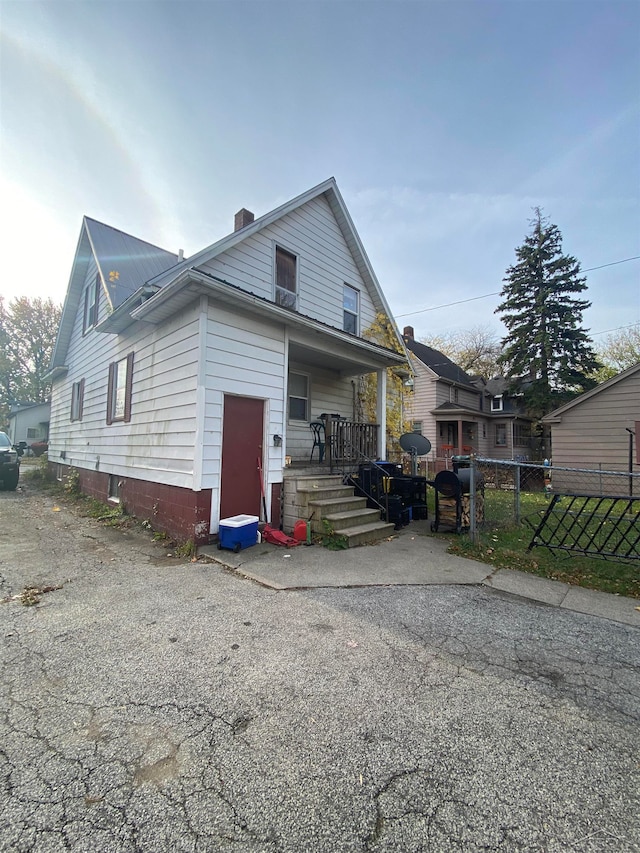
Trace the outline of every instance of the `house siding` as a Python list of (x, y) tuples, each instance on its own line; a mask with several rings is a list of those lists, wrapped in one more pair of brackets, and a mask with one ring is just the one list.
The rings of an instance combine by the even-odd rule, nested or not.
[(551, 425), (552, 437), (552, 456), (554, 465), (585, 468), (628, 471), (629, 435), (625, 428), (634, 429), (636, 421), (640, 419), (640, 371), (628, 377), (592, 396), (562, 414), (560, 423)]
[[(12, 413), (9, 420), (9, 438), (13, 445), (25, 440), (28, 445), (38, 441), (46, 441), (48, 438), (50, 418), (50, 407), (49, 403), (38, 404)], [(29, 430), (36, 433), (31, 436), (27, 435)]]
[(247, 291), (270, 300), (274, 300), (274, 245), (278, 244), (298, 257), (298, 309), (300, 313), (339, 329), (343, 329), (343, 284), (348, 283), (360, 292), (360, 333), (370, 326), (376, 315), (374, 304), (325, 197), (317, 197), (213, 259), (203, 264), (199, 268)]
[[(193, 485), (197, 359), (197, 305), (188, 308), (160, 327), (136, 326), (134, 333), (117, 336), (90, 331), (82, 335), (83, 303), (81, 298), (67, 355), (70, 368), (67, 375), (53, 383), (49, 458), (53, 461), (63, 460), (72, 466), (189, 488)], [(109, 364), (124, 357), (134, 351), (131, 421), (106, 424), (108, 373)], [(84, 378), (85, 383), (82, 421), (70, 421), (72, 385)], [(100, 291), (99, 320), (107, 317), (106, 297)], [(88, 266), (85, 283), (95, 279), (96, 267), (92, 260)]]
[(436, 421), (431, 413), (436, 406), (436, 381), (432, 373), (419, 361), (415, 357), (411, 357), (411, 362), (414, 373), (414, 391), (408, 395), (409, 399), (405, 409), (406, 419), (422, 422), (422, 434), (432, 443), (432, 455), (435, 456), (438, 438)]
[(263, 446), (265, 450), (263, 462), (267, 492), (282, 481), (284, 446), (274, 447), (272, 438), (274, 434), (284, 435), (283, 401), (285, 384), (286, 344), (284, 328), (249, 317), (242, 317), (241, 324), (237, 315), (209, 303), (207, 318), (204, 376), (205, 393), (202, 470), (202, 487), (212, 490), (211, 507), (211, 529), (216, 531), (220, 518), (220, 482), (222, 461), (221, 457), (225, 393), (263, 400), (265, 405)]

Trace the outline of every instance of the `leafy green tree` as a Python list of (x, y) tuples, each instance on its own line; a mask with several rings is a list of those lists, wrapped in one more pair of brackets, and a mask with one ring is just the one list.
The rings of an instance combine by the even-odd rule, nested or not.
[[(402, 380), (397, 374), (397, 368), (387, 368), (387, 393), (386, 406), (387, 428), (387, 450), (400, 453), (400, 447), (397, 440), (402, 433), (409, 431), (409, 422), (404, 418), (403, 399), (403, 385)], [(358, 393), (358, 399), (359, 417), (370, 423), (376, 423), (377, 378), (375, 374), (366, 374), (360, 378)], [(362, 336), (401, 354), (402, 350), (389, 319), (382, 313), (378, 313), (374, 321), (367, 329), (363, 331)]]
[(16, 401), (41, 402), (47, 400), (50, 392), (50, 385), (44, 378), (50, 362), (61, 316), (61, 308), (50, 299), (17, 297), (6, 306), (0, 296), (0, 421), (6, 427), (6, 418), (11, 404)]
[(496, 309), (509, 333), (502, 341), (503, 350), (498, 360), (513, 385), (519, 385), (530, 414), (540, 417), (595, 384), (590, 376), (600, 366), (588, 335), (581, 327), (582, 314), (592, 303), (576, 296), (587, 289), (586, 278), (580, 275), (580, 264), (573, 256), (562, 254), (562, 237), (559, 228), (542, 215), (540, 208), (535, 208), (531, 232), (516, 250), (517, 263), (507, 269), (501, 294), (502, 301)]
[(640, 363), (640, 324), (619, 331), (614, 334), (610, 334), (601, 345), (596, 348), (598, 357), (603, 366), (593, 374), (593, 378), (600, 383), (612, 377), (634, 365)]

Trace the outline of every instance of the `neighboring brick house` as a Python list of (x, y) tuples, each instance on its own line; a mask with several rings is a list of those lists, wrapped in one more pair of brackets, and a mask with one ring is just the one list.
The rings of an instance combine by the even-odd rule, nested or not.
[(508, 382), (501, 377), (486, 381), (480, 377), (472, 377), (441, 352), (415, 340), (413, 327), (407, 326), (402, 333), (405, 345), (409, 352), (414, 373), (412, 389), (406, 394), (405, 415), (412, 421), (413, 429), (428, 438), (432, 447), (431, 457), (437, 460), (447, 460), (453, 455), (466, 455), (472, 453), (490, 458), (505, 459), (530, 459), (532, 452), (531, 427), (532, 420), (522, 413), (518, 397), (508, 393)]

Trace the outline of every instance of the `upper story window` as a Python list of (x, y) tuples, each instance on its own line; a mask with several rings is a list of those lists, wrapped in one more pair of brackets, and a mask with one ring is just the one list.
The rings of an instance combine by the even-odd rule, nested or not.
[(306, 374), (294, 373), (289, 373), (289, 419), (305, 421), (309, 419), (308, 415), (309, 409), (309, 378)]
[(450, 402), (458, 403), (459, 397), (459, 389), (456, 387), (451, 387), (450, 390)]
[(84, 294), (83, 333), (84, 334), (97, 324), (98, 314), (99, 280), (99, 274), (97, 274), (95, 280), (86, 287)]
[(277, 246), (276, 245), (275, 256), (275, 303), (286, 308), (297, 309), (297, 259), (295, 255)]
[(107, 424), (119, 421), (129, 422), (131, 418), (132, 382), (133, 352), (122, 359), (112, 362), (109, 366), (107, 404)]
[(359, 334), (359, 293), (356, 289), (345, 283), (343, 290), (343, 330), (355, 335)]
[(491, 412), (498, 412), (503, 411), (503, 395), (497, 395), (492, 397), (491, 404)]
[(413, 421), (412, 424), (412, 432), (415, 433), (422, 434), (422, 430), (423, 426), (422, 421)]

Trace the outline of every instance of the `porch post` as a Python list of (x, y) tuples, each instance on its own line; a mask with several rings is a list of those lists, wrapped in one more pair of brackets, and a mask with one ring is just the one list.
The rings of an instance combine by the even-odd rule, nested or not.
[(458, 448), (457, 453), (462, 456), (463, 450), (462, 451), (463, 444), (463, 421), (458, 419)]
[(386, 407), (387, 385), (387, 376), (386, 369), (377, 371), (377, 384), (376, 417), (379, 426), (378, 431), (378, 459), (381, 460), (385, 459), (386, 451)]

